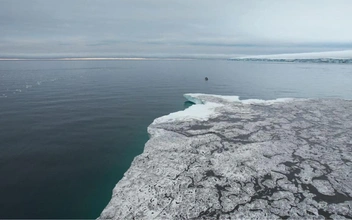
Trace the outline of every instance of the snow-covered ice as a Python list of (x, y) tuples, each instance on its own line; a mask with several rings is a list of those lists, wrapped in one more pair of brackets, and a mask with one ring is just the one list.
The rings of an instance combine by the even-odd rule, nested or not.
[(287, 62), (305, 62), (328, 63), (352, 63), (352, 50), (345, 50), (343, 51), (335, 51), (321, 52), (301, 53), (285, 54), (263, 55), (258, 55), (238, 57), (231, 59), (234, 60), (258, 61), (264, 61)]
[(197, 104), (185, 110), (155, 119), (148, 129), (150, 136), (143, 153), (135, 158), (131, 166), (113, 190), (112, 199), (101, 214), (100, 219), (243, 219), (249, 218), (266, 219), (286, 218), (313, 219), (330, 218), (337, 219), (352, 218), (352, 101), (336, 99), (284, 99), (268, 101), (260, 100), (241, 100), (236, 96), (223, 96), (200, 94), (184, 94), (185, 98)]

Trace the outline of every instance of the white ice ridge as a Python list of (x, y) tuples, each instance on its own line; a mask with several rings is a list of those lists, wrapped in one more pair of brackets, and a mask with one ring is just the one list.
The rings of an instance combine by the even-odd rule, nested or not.
[(330, 218), (337, 219), (352, 218), (352, 101), (336, 99), (284, 99), (268, 101), (258, 100), (241, 100), (236, 96), (223, 96), (200, 94), (184, 94), (185, 98), (197, 104), (182, 111), (158, 118), (147, 128), (151, 138), (145, 145), (144, 152), (135, 158), (131, 166), (114, 188), (111, 200), (101, 214), (100, 219), (246, 219), (250, 218), (263, 219), (289, 218), (296, 219), (319, 219)]
[(285, 54), (263, 55), (258, 55), (238, 57), (233, 59), (234, 60), (242, 60), (265, 61), (276, 61), (299, 62), (323, 62), (327, 63), (331, 62), (336, 63), (352, 63), (352, 50), (346, 50), (342, 51), (335, 51), (321, 52), (301, 53)]
[(245, 104), (256, 104), (254, 103), (270, 104), (278, 102), (290, 101), (294, 99), (288, 98), (282, 98), (274, 100), (264, 100), (256, 99), (240, 100), (239, 96), (230, 96), (210, 95), (198, 93), (191, 93), (183, 95), (188, 100), (198, 105), (193, 105), (186, 109), (182, 111), (172, 113), (168, 115), (155, 119), (154, 123), (170, 122), (180, 120), (199, 120), (203, 121), (207, 120), (211, 117), (214, 117), (222, 113), (216, 110), (216, 108), (221, 107), (228, 102), (239, 102)]

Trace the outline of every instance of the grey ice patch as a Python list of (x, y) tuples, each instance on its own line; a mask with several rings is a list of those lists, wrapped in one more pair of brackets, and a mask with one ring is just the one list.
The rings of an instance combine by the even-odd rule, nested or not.
[(334, 191), (335, 191), (333, 187), (331, 185), (329, 181), (325, 180), (313, 180), (313, 184), (312, 185), (322, 194), (330, 196), (334, 196), (335, 195)]
[(207, 103), (215, 103), (214, 113), (208, 114), (209, 120), (183, 120), (188, 110), (182, 111), (180, 119), (177, 114), (172, 114), (173, 120), (157, 120), (147, 128), (151, 138), (146, 144), (144, 152), (135, 158), (130, 168), (114, 189), (111, 201), (101, 214), (100, 219), (208, 219), (249, 218), (272, 219), (278, 218), (311, 219), (331, 218), (336, 219), (352, 218), (352, 101), (340, 100), (292, 100), (280, 102), (248, 101), (240, 101), (237, 96), (233, 98), (200, 94), (186, 96), (198, 103), (196, 108), (201, 110), (201, 105), (207, 106)]

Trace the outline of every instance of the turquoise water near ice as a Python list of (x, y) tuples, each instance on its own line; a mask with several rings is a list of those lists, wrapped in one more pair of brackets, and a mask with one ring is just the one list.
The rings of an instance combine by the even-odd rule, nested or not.
[[(352, 66), (347, 64), (271, 63), (204, 60), (174, 61), (157, 60), (153, 61), (0, 61), (0, 218), (97, 218), (110, 199), (112, 190), (128, 168), (134, 157), (143, 151), (144, 143), (148, 140), (147, 127), (155, 118), (187, 107), (186, 100), (181, 96), (185, 93), (206, 93), (224, 95), (237, 95), (244, 99), (252, 98), (271, 99), (286, 97), (309, 98), (337, 98), (352, 99)], [(205, 76), (210, 81), (204, 81)]]

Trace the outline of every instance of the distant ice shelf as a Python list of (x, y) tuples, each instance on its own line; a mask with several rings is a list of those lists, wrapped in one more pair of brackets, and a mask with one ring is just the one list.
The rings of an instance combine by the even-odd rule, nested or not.
[(337, 99), (281, 99), (268, 101), (260, 100), (241, 100), (236, 96), (224, 96), (200, 94), (184, 94), (185, 98), (197, 104), (191, 106), (183, 111), (176, 112), (156, 119), (148, 128), (150, 139), (145, 146), (144, 152), (135, 158), (127, 172), (114, 188), (111, 200), (98, 219), (246, 219), (250, 218), (265, 219), (291, 218), (296, 219), (320, 219), (327, 218), (337, 219), (352, 218), (352, 101)]
[(352, 63), (352, 50), (346, 50), (344, 51), (336, 51), (324, 52), (304, 53), (286, 54), (264, 55), (251, 56), (237, 57), (229, 60), (240, 61), (255, 61), (278, 62), (297, 62), (320, 63)]
[(338, 59), (332, 58), (326, 59), (328, 58), (316, 59), (288, 59), (264, 58), (235, 58), (230, 60), (235, 61), (253, 61), (272, 62), (288, 62), (307, 63), (344, 63), (348, 64), (352, 63), (352, 59)]

